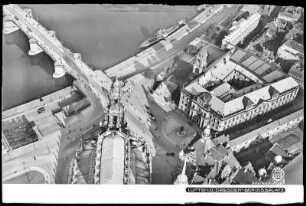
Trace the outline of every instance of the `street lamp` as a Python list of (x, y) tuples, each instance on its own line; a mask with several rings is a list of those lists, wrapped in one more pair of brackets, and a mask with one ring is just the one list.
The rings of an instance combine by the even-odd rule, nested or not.
[(50, 155), (50, 150), (46, 141), (45, 142), (48, 149)]
[[(27, 172), (25, 173), (28, 181), (29, 184), (30, 182), (30, 180), (28, 175)], [(26, 169), (24, 160), (23, 163), (24, 171)]]

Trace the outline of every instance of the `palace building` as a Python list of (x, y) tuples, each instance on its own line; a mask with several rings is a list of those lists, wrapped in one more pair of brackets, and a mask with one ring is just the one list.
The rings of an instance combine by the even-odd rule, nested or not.
[(299, 85), (296, 80), (283, 72), (277, 65), (269, 63), (248, 52), (238, 48), (234, 48), (225, 54), (219, 59), (212, 63), (204, 73), (190, 82), (183, 86), (181, 90), (180, 99), (178, 108), (187, 114), (193, 120), (197, 122), (200, 128), (209, 126), (216, 131), (222, 131), (233, 127), (245, 121), (249, 121), (258, 116), (264, 114), (290, 102), (296, 97), (299, 89)]

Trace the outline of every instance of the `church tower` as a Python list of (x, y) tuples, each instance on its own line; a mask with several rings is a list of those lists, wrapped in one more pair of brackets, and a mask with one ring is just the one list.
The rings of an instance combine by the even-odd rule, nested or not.
[(193, 66), (193, 74), (197, 75), (202, 73), (203, 71), (203, 69), (205, 69), (207, 65), (207, 60), (208, 54), (206, 48), (202, 47), (197, 54), (195, 58), (195, 60)]
[(186, 156), (184, 160), (184, 165), (182, 171), (180, 175), (178, 175), (176, 181), (175, 180), (174, 184), (188, 184), (188, 178), (186, 174), (185, 175), (186, 167), (186, 158), (187, 160)]

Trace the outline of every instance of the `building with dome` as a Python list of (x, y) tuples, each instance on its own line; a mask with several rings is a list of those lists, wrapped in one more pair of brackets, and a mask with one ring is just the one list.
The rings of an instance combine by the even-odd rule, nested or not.
[(104, 121), (99, 124), (101, 132), (98, 137), (86, 141), (82, 140), (81, 144), (72, 163), (72, 169), (70, 177), (70, 182), (73, 184), (151, 184), (152, 162), (152, 155), (144, 139), (136, 135), (132, 135), (129, 130), (124, 115), (125, 110), (120, 100), (122, 82), (116, 79), (111, 88), (109, 95), (109, 104), (105, 111), (105, 116)]

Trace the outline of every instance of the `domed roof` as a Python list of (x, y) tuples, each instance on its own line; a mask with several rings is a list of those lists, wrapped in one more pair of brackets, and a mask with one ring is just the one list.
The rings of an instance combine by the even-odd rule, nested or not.
[(207, 126), (204, 130), (202, 134), (203, 137), (210, 137), (211, 135), (211, 131), (210, 126)]
[(212, 100), (212, 95), (208, 92), (203, 92), (202, 95), (203, 100), (207, 103), (210, 102), (211, 98)]
[(260, 169), (259, 169), (258, 173), (260, 176), (264, 176), (267, 172), (266, 169), (262, 168)]
[(276, 163), (280, 163), (282, 160), (282, 156), (280, 155), (278, 155), (274, 157), (274, 159)]

